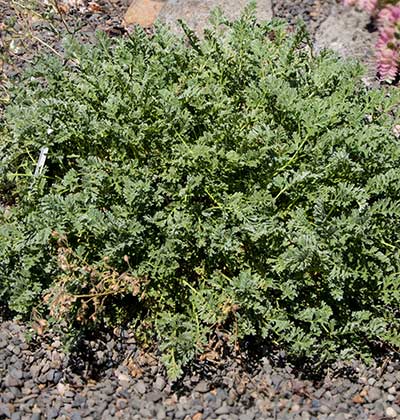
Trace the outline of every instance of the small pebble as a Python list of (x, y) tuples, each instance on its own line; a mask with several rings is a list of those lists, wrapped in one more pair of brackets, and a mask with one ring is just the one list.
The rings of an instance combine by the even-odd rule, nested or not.
[(368, 390), (368, 394), (367, 397), (370, 402), (374, 402), (379, 399), (381, 398), (381, 392), (379, 388), (373, 387)]
[(166, 384), (166, 382), (163, 377), (159, 376), (158, 375), (155, 381), (154, 386), (154, 387), (156, 390), (161, 391), (165, 388)]
[(390, 418), (396, 418), (397, 416), (397, 414), (395, 410), (391, 407), (387, 407), (385, 411), (386, 416)]
[(209, 389), (209, 384), (205, 381), (201, 381), (195, 386), (194, 391), (201, 392), (199, 393), (204, 393), (208, 392), (210, 388)]
[(135, 390), (140, 394), (145, 394), (146, 390), (146, 386), (144, 382), (145, 381), (139, 380), (134, 386)]
[(219, 416), (220, 415), (229, 414), (230, 411), (230, 407), (226, 405), (222, 405), (222, 406), (215, 410), (215, 414)]

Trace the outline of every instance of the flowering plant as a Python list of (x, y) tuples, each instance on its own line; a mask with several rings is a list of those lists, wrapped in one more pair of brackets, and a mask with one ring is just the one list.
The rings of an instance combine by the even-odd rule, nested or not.
[(399, 1), (377, 0), (343, 0), (343, 4), (357, 7), (366, 11), (376, 18), (379, 30), (379, 37), (376, 45), (377, 65), (378, 74), (382, 80), (389, 82), (393, 82), (400, 71), (400, 3)]

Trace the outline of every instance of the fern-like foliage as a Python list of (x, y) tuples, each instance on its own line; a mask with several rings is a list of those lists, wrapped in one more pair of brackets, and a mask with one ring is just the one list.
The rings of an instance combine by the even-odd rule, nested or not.
[[(362, 68), (356, 63), (342, 61), (327, 51), (315, 57), (303, 26), (291, 34), (281, 22), (257, 23), (251, 8), (239, 20), (231, 22), (216, 13), (213, 26), (201, 41), (185, 26), (189, 39), (174, 36), (161, 25), (150, 38), (138, 27), (128, 39), (110, 40), (99, 34), (97, 45), (68, 44), (66, 61), (51, 56), (38, 63), (11, 92), (12, 100), (6, 111), (0, 144), (0, 192), (12, 206), (0, 215), (0, 300), (24, 316), (34, 307), (54, 320), (67, 319), (72, 331), (106, 322), (112, 324), (130, 320), (141, 335), (158, 341), (171, 376), (178, 375), (182, 366), (205, 349), (212, 331), (224, 328), (234, 339), (255, 336), (284, 348), (292, 358), (306, 357), (320, 364), (338, 357), (371, 356), (370, 343), (378, 342), (398, 348), (400, 344), (400, 143), (393, 130), (400, 124), (396, 110), (398, 95), (367, 89), (361, 81)], [(35, 177), (36, 160), (43, 145), (49, 149), (44, 171)]]

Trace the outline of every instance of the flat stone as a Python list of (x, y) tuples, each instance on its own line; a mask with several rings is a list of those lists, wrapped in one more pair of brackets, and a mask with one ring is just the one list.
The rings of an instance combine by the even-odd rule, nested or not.
[(341, 56), (347, 58), (355, 58), (364, 62), (367, 66), (368, 70), (367, 79), (371, 79), (375, 77), (374, 53), (374, 46), (377, 40), (377, 30), (373, 33), (365, 29), (369, 23), (370, 17), (368, 13), (359, 11), (354, 8), (347, 8), (339, 4), (334, 6), (329, 16), (320, 26), (315, 35), (315, 47), (317, 52), (326, 49), (330, 49), (336, 52)]
[(161, 391), (165, 388), (166, 384), (166, 382), (164, 378), (160, 376), (157, 376), (153, 386), (155, 390)]
[(196, 386), (194, 389), (194, 391), (202, 393), (204, 393), (208, 392), (210, 388), (209, 389), (209, 384), (205, 381), (200, 381)]
[(14, 398), (19, 398), (23, 395), (22, 394), (21, 390), (17, 387), (13, 387), (15, 386), (11, 387), (10, 386), (9, 391), (16, 397)]
[(134, 385), (134, 389), (140, 394), (145, 394), (146, 390), (146, 384), (141, 380), (140, 380)]
[(392, 407), (398, 414), (399, 416), (400, 414), (400, 406), (397, 404), (393, 404)]
[(75, 397), (75, 393), (71, 390), (67, 389), (64, 393), (64, 397), (69, 398), (73, 398)]
[(18, 379), (9, 374), (5, 376), (4, 382), (5, 386), (9, 388), (13, 387), (17, 387), (22, 386), (23, 381), (20, 379)]
[(111, 396), (112, 395), (115, 393), (115, 390), (111, 384), (112, 383), (109, 383), (103, 388), (103, 392), (107, 395)]
[(161, 400), (162, 400), (163, 396), (164, 395), (160, 392), (156, 391), (153, 391), (146, 394), (146, 400), (153, 402), (157, 402)]
[(23, 378), (23, 371), (18, 369), (13, 368), (13, 369), (10, 370), (10, 375), (19, 380)]
[(390, 418), (396, 418), (397, 416), (397, 412), (391, 407), (387, 407), (385, 411), (385, 415)]
[(0, 416), (11, 417), (11, 414), (10, 409), (8, 404), (0, 404)]
[(59, 414), (59, 410), (57, 408), (53, 407), (49, 409), (46, 414), (47, 418), (48, 419), (52, 419), (57, 418), (58, 414)]
[(377, 387), (373, 387), (368, 390), (368, 394), (367, 397), (370, 402), (374, 402), (381, 398), (381, 393), (380, 389), (376, 388)]
[(292, 413), (296, 413), (300, 412), (301, 408), (301, 406), (299, 404), (295, 403), (291, 406), (291, 411)]
[(30, 372), (33, 378), (35, 378), (39, 375), (41, 368), (39, 365), (32, 365), (30, 368)]
[(62, 378), (63, 377), (63, 373), (60, 371), (56, 370), (54, 373), (53, 378), (53, 383), (58, 384)]
[(15, 395), (11, 392), (7, 392), (9, 391), (2, 393), (1, 397), (4, 403), (8, 403), (14, 400), (15, 399)]
[(280, 386), (283, 381), (284, 378), (283, 377), (279, 375), (274, 374), (271, 376), (272, 384), (275, 386), (273, 387), (277, 387)]
[(384, 390), (385, 389), (388, 389), (392, 386), (393, 382), (389, 381), (385, 381), (383, 385)]
[(222, 406), (215, 410), (215, 414), (219, 416), (220, 415), (229, 414), (230, 412), (230, 408), (229, 406), (224, 404)]
[(138, 24), (144, 27), (148, 27), (152, 26), (166, 2), (166, 0), (133, 0), (130, 6), (124, 16), (123, 22), (125, 26), (126, 25)]

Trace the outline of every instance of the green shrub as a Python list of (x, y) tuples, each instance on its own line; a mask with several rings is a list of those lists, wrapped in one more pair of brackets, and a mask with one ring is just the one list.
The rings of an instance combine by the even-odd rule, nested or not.
[[(202, 351), (212, 330), (224, 328), (235, 338), (254, 336), (283, 347), (291, 357), (306, 357), (321, 364), (338, 357), (369, 357), (371, 342), (400, 347), (399, 291), (400, 255), (400, 143), (393, 133), (398, 95), (367, 89), (361, 81), (362, 67), (356, 63), (342, 61), (328, 51), (314, 57), (303, 27), (290, 34), (280, 22), (256, 23), (251, 7), (237, 22), (227, 22), (216, 13), (214, 27), (199, 41), (186, 26), (186, 39), (177, 37), (160, 25), (151, 38), (138, 28), (129, 38), (111, 41), (100, 35), (96, 46), (70, 43), (65, 63), (56, 57), (48, 58), (31, 70), (12, 92), (12, 104), (6, 108), (1, 145), (1, 195), (14, 205), (0, 217), (0, 299), (24, 316), (36, 306), (54, 319), (64, 318), (74, 330), (103, 321), (113, 324), (129, 320), (150, 338), (157, 338), (171, 376), (176, 376), (183, 365)], [(43, 174), (33, 176), (39, 151), (44, 145), (50, 149)]]

